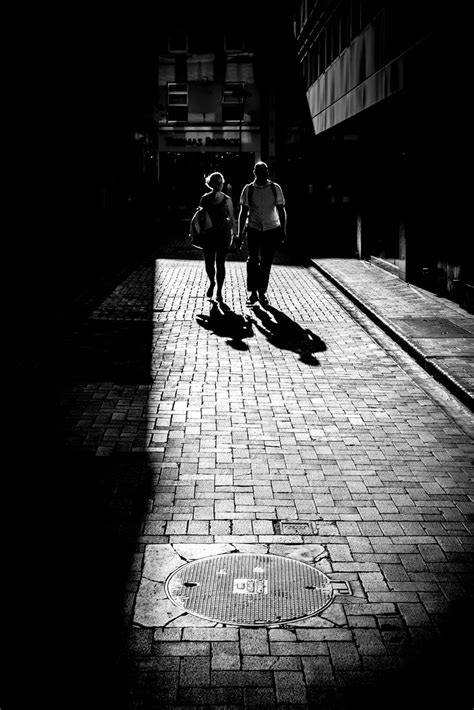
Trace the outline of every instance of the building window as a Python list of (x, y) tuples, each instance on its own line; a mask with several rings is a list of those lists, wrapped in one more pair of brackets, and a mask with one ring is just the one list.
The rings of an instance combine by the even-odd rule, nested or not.
[(184, 121), (188, 121), (188, 89), (187, 84), (169, 83), (168, 86), (168, 122)]
[(340, 53), (340, 15), (336, 12), (333, 16), (330, 23), (332, 38), (332, 43), (331, 50), (332, 48), (331, 57), (332, 62)]
[(362, 28), (372, 20), (377, 13), (380, 8), (380, 4), (375, 0), (364, 0), (361, 5), (361, 24)]
[(326, 68), (331, 64), (332, 60), (332, 41), (333, 37), (331, 24), (329, 23), (325, 28), (324, 32), (326, 45), (325, 46), (326, 50), (325, 65)]
[(326, 56), (326, 34), (324, 30), (323, 30), (320, 35), (318, 39), (319, 63), (318, 62), (319, 70), (319, 74), (323, 73), (327, 67)]
[(350, 17), (350, 38), (351, 40), (357, 36), (360, 32), (362, 27), (361, 22), (361, 0), (351, 0)]
[(241, 35), (238, 33), (226, 32), (224, 40), (224, 46), (226, 51), (243, 51), (244, 47), (244, 41)]
[(300, 25), (303, 30), (305, 24), (307, 20), (307, 0), (303, 0), (301, 1), (300, 10)]
[(349, 9), (347, 6), (343, 6), (340, 19), (341, 20), (340, 31), (340, 44), (341, 52), (349, 45), (350, 41), (350, 18)]
[(322, 73), (322, 69), (320, 67), (320, 39), (317, 39), (313, 47), (313, 51), (314, 73), (314, 78), (317, 79), (320, 75)]
[(183, 31), (179, 30), (173, 32), (168, 39), (168, 48), (170, 52), (186, 52), (188, 48), (188, 41), (187, 34)]
[(243, 107), (243, 101), (242, 97), (244, 90), (244, 83), (238, 82), (231, 83), (225, 83), (223, 92), (222, 103), (222, 115), (223, 121), (240, 121), (242, 117)]

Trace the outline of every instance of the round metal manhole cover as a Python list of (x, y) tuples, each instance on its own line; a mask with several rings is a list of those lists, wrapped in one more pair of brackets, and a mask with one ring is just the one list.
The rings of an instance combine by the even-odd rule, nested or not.
[(332, 602), (334, 591), (329, 578), (311, 565), (292, 558), (269, 554), (230, 553), (200, 559), (187, 563), (170, 574), (165, 583), (166, 594), (174, 604), (189, 613), (208, 620), (238, 625), (255, 626), (276, 624), (303, 619), (318, 613)]

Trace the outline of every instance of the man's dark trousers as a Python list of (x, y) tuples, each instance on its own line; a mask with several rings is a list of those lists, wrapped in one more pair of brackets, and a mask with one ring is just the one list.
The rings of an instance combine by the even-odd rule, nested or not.
[(248, 254), (247, 265), (247, 290), (250, 292), (257, 292), (261, 296), (265, 295), (268, 285), (271, 268), (275, 252), (281, 241), (281, 227), (265, 231), (259, 230), (249, 227), (247, 237)]

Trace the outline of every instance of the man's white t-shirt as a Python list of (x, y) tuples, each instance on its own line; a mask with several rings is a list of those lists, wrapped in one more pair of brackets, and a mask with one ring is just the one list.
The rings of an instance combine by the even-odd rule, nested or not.
[(251, 184), (253, 187), (253, 192), (251, 204), (249, 204), (249, 184), (244, 186), (240, 199), (240, 203), (249, 208), (248, 227), (261, 231), (266, 231), (280, 227), (280, 221), (276, 205), (280, 205), (284, 206), (285, 202), (282, 188), (277, 183), (273, 183), (276, 193), (276, 204), (270, 180), (264, 186), (258, 185), (255, 181)]

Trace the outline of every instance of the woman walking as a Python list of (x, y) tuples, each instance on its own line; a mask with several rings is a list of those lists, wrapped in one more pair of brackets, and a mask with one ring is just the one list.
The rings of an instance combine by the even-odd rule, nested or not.
[(206, 296), (212, 298), (215, 287), (217, 283), (216, 301), (222, 301), (222, 290), (225, 278), (225, 259), (237, 229), (231, 198), (223, 192), (224, 178), (220, 172), (215, 172), (206, 177), (206, 185), (212, 190), (204, 194), (200, 200), (200, 204), (208, 213), (212, 222), (212, 227), (207, 233), (207, 243), (204, 249), (204, 255), (206, 272), (210, 282)]

